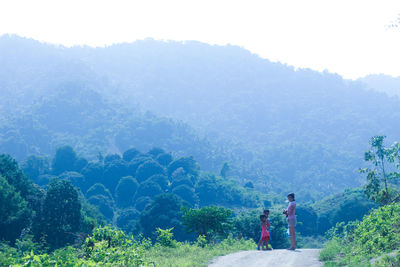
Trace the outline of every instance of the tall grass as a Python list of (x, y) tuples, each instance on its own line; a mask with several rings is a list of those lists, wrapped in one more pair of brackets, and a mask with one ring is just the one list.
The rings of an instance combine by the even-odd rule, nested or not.
[(182, 267), (195, 267), (206, 266), (213, 258), (238, 251), (254, 249), (256, 245), (253, 241), (241, 239), (239, 240), (230, 237), (217, 244), (205, 244), (205, 245), (197, 243), (192, 244), (186, 243), (179, 243), (174, 247), (169, 247), (155, 246), (147, 251), (147, 258), (157, 266), (173, 267), (177, 266)]

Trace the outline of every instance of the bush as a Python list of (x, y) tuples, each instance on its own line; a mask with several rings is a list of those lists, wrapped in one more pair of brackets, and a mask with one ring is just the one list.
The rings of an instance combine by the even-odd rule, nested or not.
[(172, 232), (173, 228), (162, 230), (164, 229), (158, 228), (156, 229), (157, 233), (157, 241), (161, 246), (168, 247), (176, 247), (176, 240), (173, 239), (173, 234)]
[(360, 222), (351, 223), (347, 225), (343, 224), (339, 224), (333, 229), (328, 232), (332, 236), (332, 241), (328, 242), (325, 248), (321, 253), (321, 260), (330, 260), (335, 259), (339, 266), (356, 266), (356, 264), (369, 266), (369, 259), (397, 250), (400, 245), (400, 204), (395, 204), (387, 205), (375, 210), (368, 215)]

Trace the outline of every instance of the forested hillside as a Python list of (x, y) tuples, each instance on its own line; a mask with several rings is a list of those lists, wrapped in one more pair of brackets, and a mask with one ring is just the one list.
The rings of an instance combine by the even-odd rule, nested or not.
[(358, 80), (366, 85), (366, 87), (372, 90), (386, 93), (390, 96), (397, 97), (395, 96), (400, 97), (400, 77), (393, 77), (388, 75), (380, 74), (377, 74), (373, 75), (368, 75), (362, 78), (358, 79)]
[(147, 40), (101, 48), (79, 47), (68, 48), (54, 46), (12, 36), (3, 36), (0, 40), (1, 55), (0, 74), (0, 91), (5, 97), (0, 99), (2, 127), (0, 131), (0, 146), (2, 151), (9, 153), (21, 160), (31, 153), (53, 155), (57, 146), (70, 143), (79, 153), (94, 159), (99, 152), (122, 152), (132, 146), (145, 150), (157, 145), (177, 155), (193, 155), (206, 170), (219, 171), (224, 161), (228, 161), (231, 166), (229, 175), (237, 177), (242, 184), (251, 179), (259, 190), (273, 190), (277, 192), (293, 190), (310, 199), (318, 194), (336, 192), (350, 186), (360, 186), (364, 181), (357, 171), (362, 163), (362, 153), (369, 138), (376, 134), (386, 134), (392, 141), (400, 131), (400, 100), (367, 89), (363, 83), (344, 80), (338, 75), (294, 68), (265, 60), (241, 48), (233, 46), (212, 46), (196, 42), (166, 42)]

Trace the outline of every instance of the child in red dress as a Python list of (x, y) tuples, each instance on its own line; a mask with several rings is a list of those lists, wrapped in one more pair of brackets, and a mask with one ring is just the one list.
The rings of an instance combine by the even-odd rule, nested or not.
[[(270, 239), (270, 237), (267, 228), (269, 227), (269, 223), (267, 219), (267, 216), (263, 214), (264, 215), (260, 215), (261, 227), (262, 230), (261, 235), (260, 241), (258, 243), (257, 250), (260, 250), (260, 245), (262, 248), (262, 250), (271, 250), (268, 246), (268, 242)], [(263, 247), (266, 246), (266, 248)]]

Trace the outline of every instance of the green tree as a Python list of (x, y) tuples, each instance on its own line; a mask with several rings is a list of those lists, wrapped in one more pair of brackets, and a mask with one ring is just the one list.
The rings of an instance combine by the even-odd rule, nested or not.
[(134, 197), (139, 186), (138, 182), (131, 176), (128, 176), (121, 178), (116, 188), (115, 193), (115, 199), (118, 206), (123, 207), (131, 206), (133, 203), (133, 197)]
[(171, 163), (173, 159), (172, 155), (167, 153), (162, 153), (164, 154), (159, 154), (156, 158), (157, 162), (161, 164), (161, 165), (166, 167), (167, 166)]
[(14, 187), (7, 182), (7, 180), (0, 175), (0, 240), (10, 241), (8, 242), (14, 243), (16, 239), (20, 236), (22, 230), (26, 227), (28, 227), (30, 221), (31, 211), (28, 207), (27, 203), (15, 189)]
[(113, 219), (114, 213), (114, 202), (109, 198), (107, 196), (98, 194), (99, 195), (94, 195), (88, 198), (88, 202), (93, 205), (97, 207), (101, 214), (105, 217), (110, 220)]
[(147, 153), (153, 156), (155, 158), (156, 158), (160, 155), (165, 153), (165, 151), (163, 149), (156, 147), (153, 148)]
[(86, 198), (90, 198), (92, 196), (98, 195), (102, 195), (106, 197), (111, 200), (113, 200), (112, 196), (110, 192), (103, 184), (97, 183), (90, 187), (86, 193)]
[(90, 162), (83, 168), (81, 173), (85, 176), (85, 178), (88, 188), (96, 183), (103, 181), (103, 166), (101, 163), (97, 162)]
[(138, 222), (140, 214), (136, 209), (132, 208), (125, 208), (127, 209), (122, 209), (117, 211), (116, 216), (116, 225), (123, 230), (131, 233), (136, 231), (138, 227)]
[(197, 203), (198, 201), (198, 199), (195, 193), (193, 188), (185, 184), (182, 184), (172, 189), (172, 193), (173, 193), (180, 197), (185, 201), (193, 205)]
[(40, 215), (40, 221), (39, 230), (40, 236), (44, 236), (47, 242), (52, 248), (56, 248), (73, 243), (76, 237), (76, 234), (80, 228), (81, 218), (81, 204), (78, 198), (78, 193), (70, 182), (66, 180), (60, 180), (56, 179), (51, 181), (47, 189), (46, 195), (43, 202), (42, 211)]
[(105, 163), (109, 163), (115, 160), (121, 160), (121, 156), (118, 154), (108, 154), (104, 159), (104, 163), (107, 164)]
[(220, 175), (224, 178), (226, 178), (227, 174), (230, 170), (230, 167), (228, 163), (226, 162), (225, 162), (222, 167), (220, 173)]
[(127, 162), (129, 162), (137, 156), (141, 154), (142, 153), (138, 150), (134, 148), (133, 148), (126, 150), (123, 154), (123, 159)]
[(183, 168), (186, 173), (195, 177), (199, 176), (198, 175), (199, 170), (199, 166), (197, 162), (195, 161), (193, 157), (183, 157), (181, 158), (180, 158), (171, 162), (168, 166), (168, 175), (170, 176), (179, 168)]
[(152, 181), (146, 181), (141, 184), (140, 185), (138, 189), (135, 197), (136, 199), (145, 196), (147, 196), (152, 198), (159, 194), (163, 193), (163, 192), (160, 186), (156, 183)]
[(103, 179), (103, 183), (107, 188), (113, 192), (114, 192), (115, 189), (118, 183), (121, 178), (128, 175), (128, 170), (126, 162), (121, 159), (115, 159), (106, 163), (105, 163)]
[(161, 174), (162, 176), (165, 172), (164, 168), (157, 162), (153, 160), (151, 161), (147, 161), (143, 163), (143, 164), (139, 166), (136, 172), (136, 179), (140, 182), (146, 181), (149, 178), (154, 175)]
[(85, 177), (81, 174), (77, 172), (71, 171), (67, 171), (69, 172), (64, 172), (58, 176), (60, 179), (64, 179), (68, 180), (75, 186), (79, 188), (84, 192), (85, 192), (87, 188), (86, 185)]
[(17, 192), (19, 192), (23, 198), (26, 198), (29, 193), (30, 193), (31, 189), (31, 182), (28, 181), (22, 171), (19, 169), (18, 164), (12, 157), (8, 155), (3, 154), (1, 155), (0, 156), (0, 175), (1, 175), (7, 180), (8, 184), (13, 186)]
[(188, 232), (195, 232), (198, 236), (203, 235), (209, 239), (213, 237), (221, 236), (225, 236), (228, 232), (231, 225), (231, 218), (233, 214), (233, 211), (222, 207), (211, 206), (207, 206), (199, 209), (193, 209), (183, 208), (183, 217), (182, 215), (183, 222)]
[(371, 199), (384, 205), (390, 203), (396, 198), (398, 193), (394, 192), (393, 188), (390, 188), (390, 183), (392, 180), (400, 178), (400, 173), (395, 171), (399, 166), (398, 159), (400, 145), (396, 143), (389, 148), (384, 145), (385, 136), (373, 136), (370, 141), (371, 149), (366, 152), (364, 157), (365, 161), (371, 163), (372, 167), (361, 169), (360, 172), (367, 174), (367, 183), (365, 186), (365, 194)]
[(58, 148), (52, 162), (52, 167), (53, 173), (57, 175), (63, 172), (68, 171), (74, 171), (75, 169), (75, 163), (77, 159), (77, 156), (75, 152), (71, 146), (63, 146)]
[(157, 174), (152, 176), (147, 180), (157, 183), (161, 188), (164, 192), (168, 187), (169, 183), (169, 180), (167, 176), (161, 174)]
[(48, 159), (49, 158), (32, 155), (31, 155), (24, 160), (21, 165), (21, 168), (26, 175), (31, 179), (36, 182), (38, 177), (42, 175), (50, 173), (50, 165)]
[(153, 239), (157, 238), (155, 232), (157, 228), (165, 229), (174, 228), (173, 231), (174, 234), (178, 240), (186, 240), (189, 236), (185, 232), (181, 224), (181, 220), (182, 216), (181, 207), (183, 205), (182, 200), (173, 194), (162, 194), (155, 197), (154, 201), (145, 207), (140, 216), (140, 224), (143, 230), (144, 235)]

